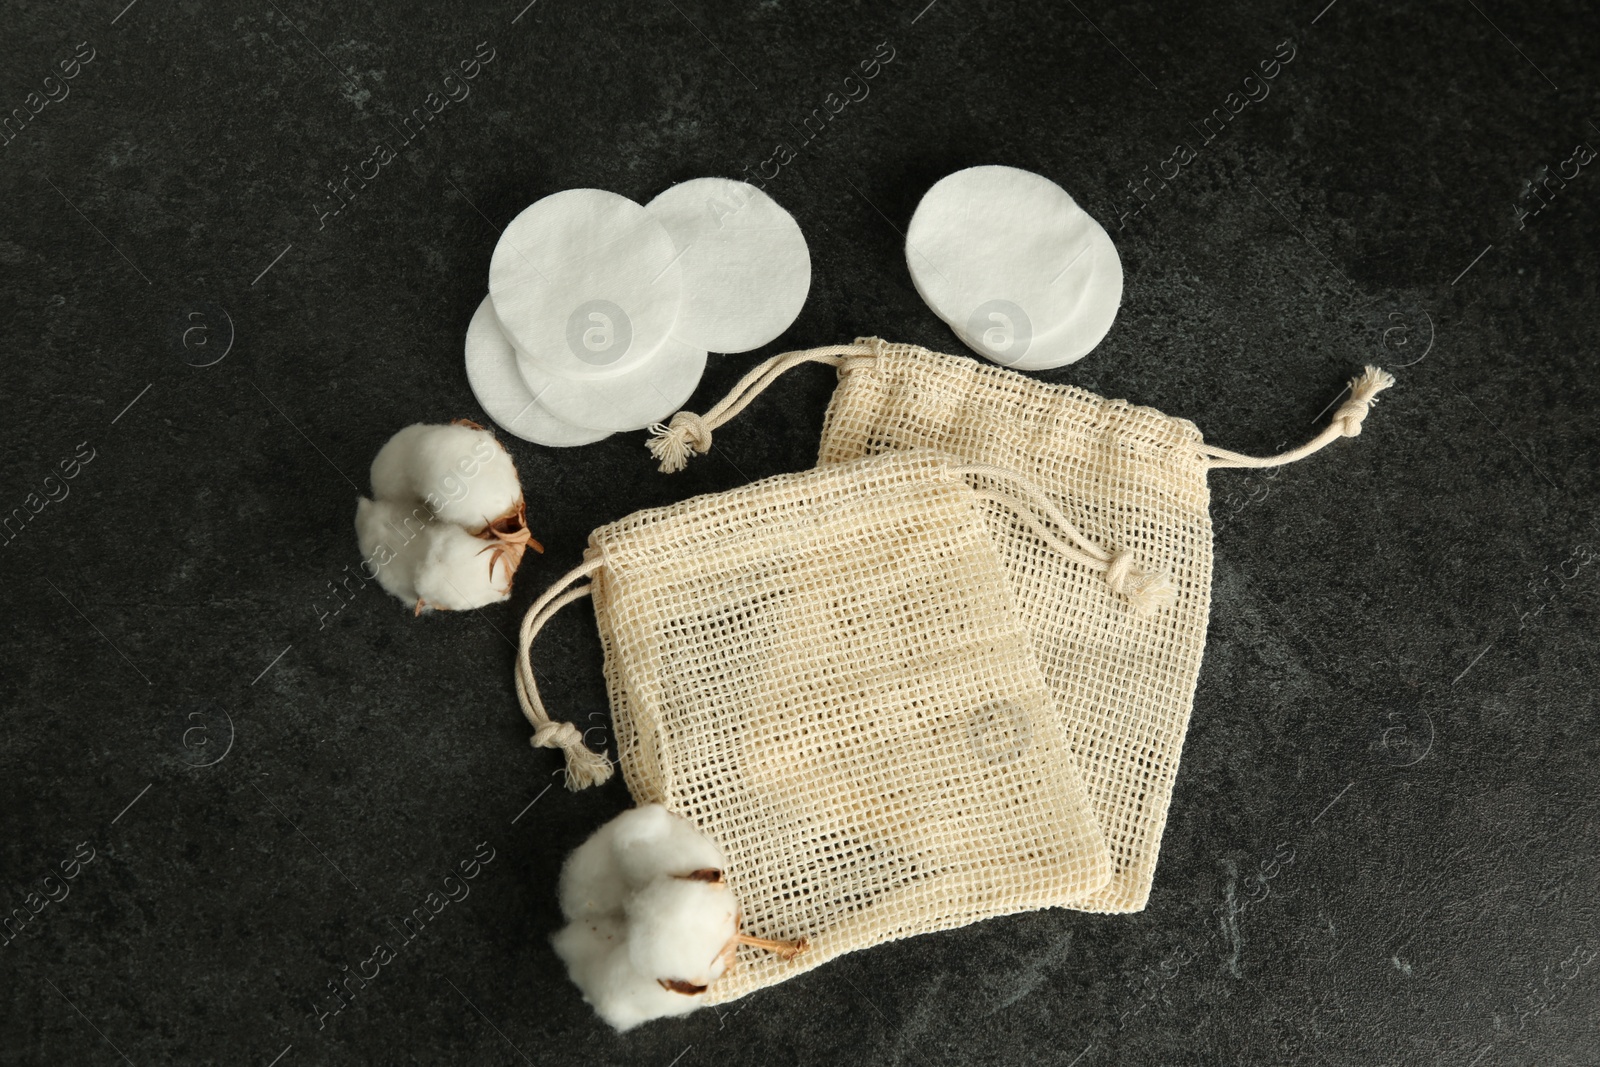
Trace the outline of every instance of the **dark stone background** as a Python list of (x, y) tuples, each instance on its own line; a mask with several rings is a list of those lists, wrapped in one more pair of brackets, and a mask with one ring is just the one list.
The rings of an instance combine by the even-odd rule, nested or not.
[[(300, 0), (107, 0), (6, 7), (0, 112), (5, 114), (86, 41), (96, 58), (0, 152), (5, 511), (21, 506), (83, 442), (94, 458), (0, 553), (5, 594), (0, 853), (4, 909), (20, 908), (82, 841), (96, 858), (0, 952), (0, 1062), (8, 1064), (935, 1064), (1593, 1064), (1600, 1061), (1595, 659), (1600, 581), (1593, 347), (1600, 165), (1520, 207), (1581, 141), (1600, 147), (1596, 13), (1581, 3), (1075, 3), (715, 4), (700, 0), (504, 3), (313, 5)], [(657, 476), (635, 433), (569, 452), (510, 442), (547, 555), (528, 564), (509, 605), (420, 621), (372, 586), (323, 625), (331, 582), (356, 568), (352, 510), (377, 447), (406, 422), (480, 416), (461, 372), (461, 334), (482, 292), (497, 228), (540, 195), (594, 185), (646, 200), (675, 179), (756, 170), (782, 141), (798, 154), (770, 185), (811, 240), (816, 279), (804, 314), (772, 352), (875, 334), (949, 350), (958, 346), (910, 287), (899, 234), (925, 187), (960, 166), (999, 161), (1048, 174), (1105, 223), (1123, 254), (1128, 284), (1119, 323), (1094, 355), (1049, 377), (1193, 418), (1216, 444), (1259, 452), (1304, 439), (1351, 372), (1375, 360), (1399, 375), (1361, 435), (1276, 476), (1214, 475), (1217, 563), (1211, 636), (1153, 898), (1138, 916), (1032, 913), (866, 951), (728, 1008), (612, 1035), (581, 1002), (546, 943), (557, 921), (552, 881), (566, 851), (628, 801), (620, 781), (589, 795), (550, 789), (556, 756), (531, 749), (512, 693), (509, 637), (534, 594), (577, 559), (588, 529), (628, 512), (810, 463), (833, 376), (802, 370), (757, 403), (686, 476)], [(376, 983), (319, 1029), (309, 1005), (483, 841), (496, 857)], [(319, 228), (323, 183), (354, 167), (482, 41), (496, 58), (352, 206)], [(539, 646), (552, 702), (581, 716), (605, 708), (592, 621), (572, 610)], [(1191, 128), (1287, 38), (1296, 58), (1210, 145)], [(799, 122), (886, 40), (896, 57), (818, 139), (800, 147)], [(1135, 218), (1130, 187), (1181, 141), (1199, 156)], [(716, 358), (694, 402), (703, 410), (754, 357)]]

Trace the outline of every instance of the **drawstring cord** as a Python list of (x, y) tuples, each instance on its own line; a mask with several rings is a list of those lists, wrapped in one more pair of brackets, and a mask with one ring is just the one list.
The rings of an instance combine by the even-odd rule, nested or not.
[[(724, 399), (702, 415), (687, 411), (677, 412), (668, 423), (654, 423), (647, 446), (664, 474), (683, 470), (692, 456), (710, 451), (713, 431), (729, 422), (787, 371), (806, 362), (819, 362), (842, 368), (854, 359), (878, 357), (884, 342), (874, 337), (851, 344), (782, 353), (756, 366), (739, 381)], [(1291, 463), (1317, 452), (1339, 438), (1357, 436), (1377, 394), (1395, 384), (1394, 376), (1370, 364), (1349, 383), (1350, 397), (1337, 409), (1327, 428), (1306, 444), (1272, 457), (1252, 457), (1207, 444), (1199, 446), (1207, 469), (1272, 467)]]
[(854, 357), (868, 357), (877, 355), (878, 344), (859, 343), (783, 353), (758, 364), (738, 382), (724, 399), (701, 415), (686, 411), (677, 412), (667, 424), (657, 423), (651, 427), (652, 438), (646, 444), (662, 473), (672, 473), (683, 470), (691, 456), (708, 452), (712, 442), (712, 432), (734, 418), (759, 395), (790, 369), (808, 362), (822, 362), (839, 368)]
[[(1177, 603), (1178, 588), (1170, 573), (1160, 570), (1147, 570), (1138, 565), (1131, 549), (1107, 551), (1084, 537), (1067, 516), (1056, 507), (1044, 490), (1016, 472), (990, 465), (968, 465), (951, 468), (952, 473), (965, 476), (972, 475), (1015, 484), (1028, 492), (1028, 501), (990, 490), (976, 489), (975, 493), (981, 498), (1001, 504), (1015, 513), (1038, 536), (1065, 557), (1088, 568), (1105, 574), (1107, 584), (1113, 594), (1126, 597), (1138, 616), (1148, 617)], [(1069, 537), (1070, 543), (1059, 538), (1039, 521), (1040, 513)]]
[[(1131, 550), (1108, 551), (1083, 538), (1043, 491), (1002, 468), (973, 466), (959, 470), (1023, 484), (1035, 498), (1034, 505), (1003, 494), (980, 490), (981, 497), (1011, 508), (1045, 541), (1074, 561), (1103, 573), (1114, 594), (1127, 596), (1137, 612), (1146, 616), (1176, 602), (1177, 590), (1170, 573), (1146, 570), (1137, 564)], [(728, 423), (787, 371), (806, 362), (818, 362), (842, 368), (854, 361), (875, 359), (882, 354), (883, 341), (870, 337), (852, 344), (789, 352), (772, 357), (746, 373), (725, 398), (701, 415), (688, 411), (677, 412), (668, 423), (653, 425), (647, 446), (664, 473), (680, 472), (694, 455), (706, 453), (711, 448), (713, 431)], [(1305, 444), (1275, 456), (1255, 458), (1203, 443), (1198, 446), (1205, 469), (1273, 467), (1291, 463), (1317, 452), (1339, 438), (1357, 436), (1378, 394), (1396, 383), (1392, 374), (1369, 365), (1349, 383), (1350, 394), (1321, 433)], [(1062, 541), (1039, 521), (1035, 508), (1069, 537)]]
[(1284, 465), (1311, 455), (1341, 437), (1354, 437), (1360, 434), (1364, 420), (1379, 393), (1395, 384), (1393, 375), (1376, 367), (1369, 365), (1349, 383), (1350, 397), (1338, 408), (1328, 426), (1317, 436), (1303, 445), (1275, 456), (1253, 457), (1208, 445), (1201, 445), (1209, 469), (1224, 468), (1263, 468)]
[(541, 699), (531, 663), (531, 645), (540, 630), (562, 607), (592, 593), (592, 581), (569, 589), (572, 583), (588, 576), (601, 566), (600, 558), (593, 558), (569, 572), (550, 587), (526, 612), (520, 632), (515, 671), (516, 690), (523, 713), (535, 730), (529, 742), (535, 747), (560, 748), (565, 756), (567, 789), (575, 791), (605, 782), (613, 774), (613, 764), (603, 753), (596, 753), (585, 745), (582, 732), (570, 722), (552, 720)]

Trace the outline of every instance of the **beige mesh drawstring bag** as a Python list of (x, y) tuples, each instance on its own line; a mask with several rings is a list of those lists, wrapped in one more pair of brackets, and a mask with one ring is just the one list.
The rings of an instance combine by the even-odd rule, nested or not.
[[(810, 945), (791, 960), (750, 947), (705, 996), (723, 1002), (873, 944), (1083, 897), (1102, 888), (1111, 876), (1111, 858), (1070, 750), (1070, 740), (1036, 661), (981, 508), (1012, 508), (1056, 550), (1105, 582), (1112, 561), (1013, 472), (911, 450), (843, 462), (641, 512), (594, 531), (583, 562), (529, 607), (522, 629), (515, 680), (536, 744), (564, 750), (572, 789), (605, 780), (613, 767), (570, 723), (551, 720), (536, 688), (530, 650), (537, 633), (564, 604), (592, 595), (622, 772), (637, 803), (657, 802), (690, 819), (722, 847), (748, 934)], [(1159, 613), (1174, 591), (1162, 575), (1123, 576), (1130, 596)]]
[[(1307, 444), (1278, 456), (1257, 459), (1209, 446), (1192, 422), (1068, 386), (1050, 385), (1010, 370), (913, 346), (863, 339), (854, 344), (784, 354), (759, 365), (705, 416), (680, 411), (649, 443), (664, 472), (681, 469), (692, 455), (709, 450), (713, 432), (789, 369), (810, 361), (836, 366), (840, 380), (825, 420), (819, 454), (821, 466), (900, 449), (935, 448), (961, 463), (985, 464), (1018, 472), (1037, 486), (1096, 550), (1087, 560), (1057, 551), (1026, 516), (990, 500), (981, 501), (1037, 659), (1050, 686), (1116, 867), (1108, 885), (1070, 906), (1094, 912), (1137, 912), (1147, 903), (1203, 652), (1210, 604), (1212, 540), (1207, 473), (1215, 468), (1275, 466), (1302, 458), (1343, 436), (1356, 436), (1376, 394), (1393, 383), (1391, 376), (1371, 366), (1358, 376), (1326, 429)], [(1170, 576), (1176, 601), (1166, 610), (1143, 610), (1127, 600), (1159, 572)]]

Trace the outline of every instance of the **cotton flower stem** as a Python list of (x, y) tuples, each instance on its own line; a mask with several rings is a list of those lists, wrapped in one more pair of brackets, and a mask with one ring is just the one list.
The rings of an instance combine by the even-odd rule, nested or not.
[(783, 940), (760, 938), (738, 933), (734, 940), (734, 945), (745, 945), (771, 952), (787, 962), (810, 948), (809, 938), (803, 937), (796, 940)]

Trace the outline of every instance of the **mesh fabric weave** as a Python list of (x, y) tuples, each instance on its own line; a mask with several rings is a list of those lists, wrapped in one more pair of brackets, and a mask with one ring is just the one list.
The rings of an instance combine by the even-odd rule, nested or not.
[(1109, 885), (1091, 895), (1062, 904), (1093, 912), (1138, 912), (1148, 899), (1204, 648), (1210, 601), (1213, 543), (1202, 436), (1191, 422), (1068, 386), (1050, 385), (1004, 368), (907, 345), (872, 342), (877, 355), (846, 360), (823, 427), (818, 463), (825, 465), (903, 449), (936, 448), (957, 462), (990, 464), (1019, 472), (1041, 487), (1087, 538), (1109, 549), (1132, 549), (1140, 563), (1170, 572), (1179, 587), (1177, 605), (1142, 619), (1108, 589), (1104, 575), (1063, 558), (1006, 509), (982, 502), (1016, 603), (1063, 722), (1116, 867)]
[(1068, 737), (1032, 650), (976, 495), (941, 456), (899, 452), (763, 480), (741, 488), (638, 513), (592, 533), (593, 594), (623, 775), (638, 803), (659, 802), (692, 820), (723, 847), (747, 934), (771, 938), (809, 937), (812, 948), (789, 962), (750, 947), (705, 996), (724, 1002), (870, 945), (1084, 896), (1107, 883), (1112, 865), (1070, 750)]

